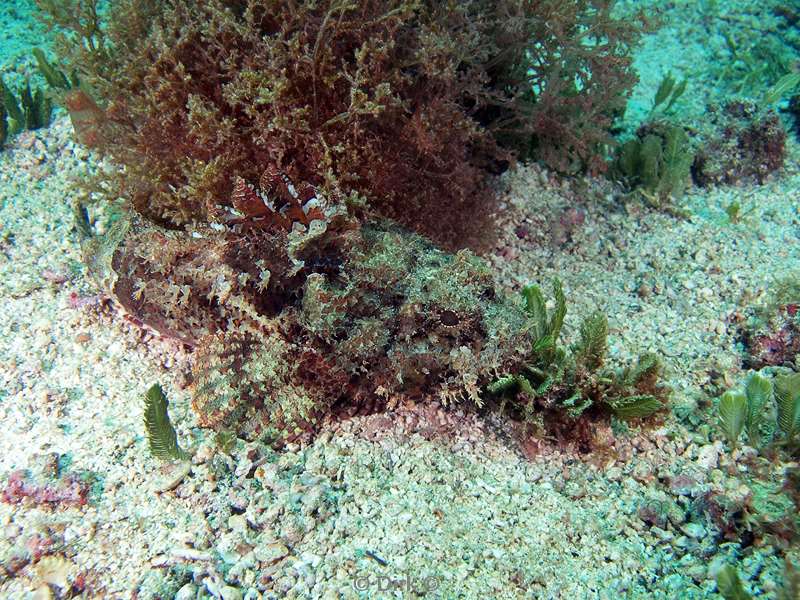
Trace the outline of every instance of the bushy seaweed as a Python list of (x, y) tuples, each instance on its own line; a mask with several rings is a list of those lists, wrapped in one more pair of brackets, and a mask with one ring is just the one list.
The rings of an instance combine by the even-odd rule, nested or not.
[(717, 71), (718, 82), (721, 89), (727, 89), (730, 95), (743, 95), (756, 99), (771, 95), (778, 82), (794, 69), (793, 64), (797, 58), (788, 45), (781, 38), (778, 31), (766, 35), (754, 36), (749, 32), (736, 35), (730, 32), (723, 33), (724, 38), (729, 56), (727, 60), (715, 61), (712, 65)]
[(626, 142), (620, 147), (615, 165), (615, 173), (630, 190), (638, 191), (653, 204), (661, 206), (670, 201), (680, 199), (691, 179), (691, 168), (694, 157), (688, 134), (680, 125), (658, 121), (641, 126), (636, 137)]
[(532, 344), (519, 369), (492, 382), (488, 387), (488, 391), (503, 398), (509, 406), (531, 422), (541, 421), (538, 413), (544, 412), (551, 422), (567, 424), (578, 419), (587, 411), (607, 411), (622, 419), (635, 419), (649, 416), (663, 408), (668, 391), (661, 382), (661, 363), (655, 355), (647, 354), (640, 357), (635, 365), (615, 370), (604, 368), (607, 350), (608, 323), (605, 316), (598, 312), (586, 317), (581, 325), (577, 342), (569, 349), (560, 346), (558, 340), (566, 309), (566, 300), (559, 281), (553, 283), (555, 307), (551, 314), (546, 310), (544, 297), (538, 285), (527, 287), (523, 292), (528, 320), (526, 328), (531, 334)]
[(731, 447), (735, 449), (742, 432), (746, 432), (749, 445), (758, 449), (762, 446), (764, 439), (770, 440), (791, 452), (796, 452), (800, 446), (797, 439), (800, 434), (800, 374), (796, 373), (777, 376), (773, 379), (759, 373), (754, 373), (746, 381), (744, 391), (730, 390), (723, 394), (719, 402), (719, 424)]
[(283, 171), (295, 181), (312, 184), (332, 196), (350, 197), (354, 191), (366, 198), (371, 212), (392, 218), (449, 246), (462, 246), (490, 234), (489, 218), (495, 207), (486, 176), (503, 168), (516, 156), (533, 156), (560, 170), (601, 169), (611, 120), (622, 111), (627, 93), (634, 82), (628, 51), (637, 38), (637, 25), (613, 20), (609, 0), (520, 0), (448, 2), (408, 0), (374, 1), (271, 2), (238, 0), (114, 2), (103, 25), (94, 0), (38, 0), (49, 23), (66, 31), (61, 45), (82, 78), (107, 107), (106, 136), (101, 148), (126, 168), (124, 179), (113, 184), (147, 217), (176, 227), (207, 219), (209, 204), (229, 195), (235, 175), (253, 184), (268, 167)]
[(0, 78), (0, 127), (0, 145), (4, 142), (7, 137), (25, 130), (33, 130), (48, 126), (51, 120), (52, 112), (52, 103), (40, 88), (32, 89), (29, 80), (16, 94), (6, 85), (4, 81)]

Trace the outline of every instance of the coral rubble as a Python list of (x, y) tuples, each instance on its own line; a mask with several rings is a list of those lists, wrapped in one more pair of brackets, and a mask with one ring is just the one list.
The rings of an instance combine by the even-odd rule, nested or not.
[(735, 183), (741, 181), (753, 180), (762, 183), (769, 174), (781, 168), (785, 158), (786, 133), (777, 114), (770, 110), (760, 110), (755, 103), (748, 101), (729, 101), (720, 107), (710, 106), (708, 126), (710, 130), (708, 138), (698, 151), (692, 169), (695, 182), (703, 186)]
[(776, 283), (769, 300), (762, 306), (758, 306), (751, 310), (751, 315), (741, 326), (741, 338), (746, 351), (745, 363), (749, 368), (758, 369), (769, 366), (785, 366), (797, 370), (800, 366), (800, 290), (800, 284), (796, 273)]

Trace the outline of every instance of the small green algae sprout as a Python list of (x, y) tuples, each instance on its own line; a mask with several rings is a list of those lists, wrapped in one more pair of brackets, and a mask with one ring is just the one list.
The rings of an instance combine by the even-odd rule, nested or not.
[(164, 460), (185, 460), (189, 458), (189, 454), (180, 448), (177, 441), (177, 435), (168, 415), (168, 401), (160, 384), (155, 384), (150, 387), (145, 396), (144, 421), (149, 443), (150, 453), (156, 458)]

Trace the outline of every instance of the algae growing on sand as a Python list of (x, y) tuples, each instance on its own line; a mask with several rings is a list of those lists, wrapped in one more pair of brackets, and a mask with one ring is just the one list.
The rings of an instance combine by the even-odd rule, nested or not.
[(4, 598), (796, 598), (800, 584), (797, 549), (800, 422), (800, 171), (798, 167), (800, 8), (791, 2), (542, 1), (346, 2), (16, 0), (2, 4), (0, 168), (0, 595)]

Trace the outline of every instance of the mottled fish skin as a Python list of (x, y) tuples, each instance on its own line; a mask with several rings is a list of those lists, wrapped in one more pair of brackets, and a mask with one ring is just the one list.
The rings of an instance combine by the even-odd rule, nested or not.
[[(531, 348), (557, 331), (532, 326), (527, 308), (499, 292), (492, 268), (469, 251), (445, 252), (426, 239), (388, 221), (359, 222), (342, 207), (328, 207), (320, 220), (293, 221), (291, 227), (268, 210), (263, 221), (242, 220), (196, 225), (186, 230), (168, 230), (131, 212), (119, 214), (105, 235), (93, 235), (85, 209), (78, 207), (77, 214), (86, 263), (93, 277), (133, 322), (193, 348), (193, 405), (203, 426), (233, 430), (250, 438), (269, 428), (287, 436), (316, 432), (327, 414), (343, 406), (349, 413), (378, 411), (403, 401), (437, 400), (444, 405), (463, 403), (480, 407), (491, 383), (502, 375), (525, 369), (541, 380), (534, 389), (525, 377), (520, 397), (531, 406), (554, 413), (582, 398), (576, 417), (595, 402), (604, 402), (620, 413), (628, 405), (612, 404), (605, 395), (623, 387), (595, 376), (601, 364), (566, 367), (569, 376), (546, 383), (547, 395), (540, 391), (550, 368), (560, 369), (567, 357), (545, 360), (543, 366), (529, 364)], [(239, 179), (233, 204), (254, 214), (258, 199)], [(656, 403), (657, 382), (652, 380), (652, 403)], [(543, 315), (550, 328), (556, 317)], [(574, 379), (581, 379), (585, 388), (577, 388)], [(625, 399), (642, 396), (626, 392)], [(607, 323), (601, 336), (604, 348)]]
[[(93, 278), (132, 321), (196, 349), (193, 405), (205, 426), (255, 430), (273, 426), (285, 431), (312, 430), (341, 398), (356, 410), (374, 410), (403, 398), (435, 397), (444, 403), (467, 401), (480, 406), (482, 387), (502, 372), (511, 372), (523, 359), (530, 342), (523, 309), (498, 292), (490, 268), (466, 250), (450, 255), (423, 238), (389, 222), (360, 223), (341, 206), (327, 206), (293, 217), (289, 228), (283, 215), (260, 209), (255, 191), (238, 180), (232, 202), (245, 218), (196, 226), (186, 231), (169, 231), (131, 212), (120, 215), (104, 235), (93, 235), (85, 210), (77, 210), (84, 257)], [(303, 210), (296, 201), (288, 215)]]

